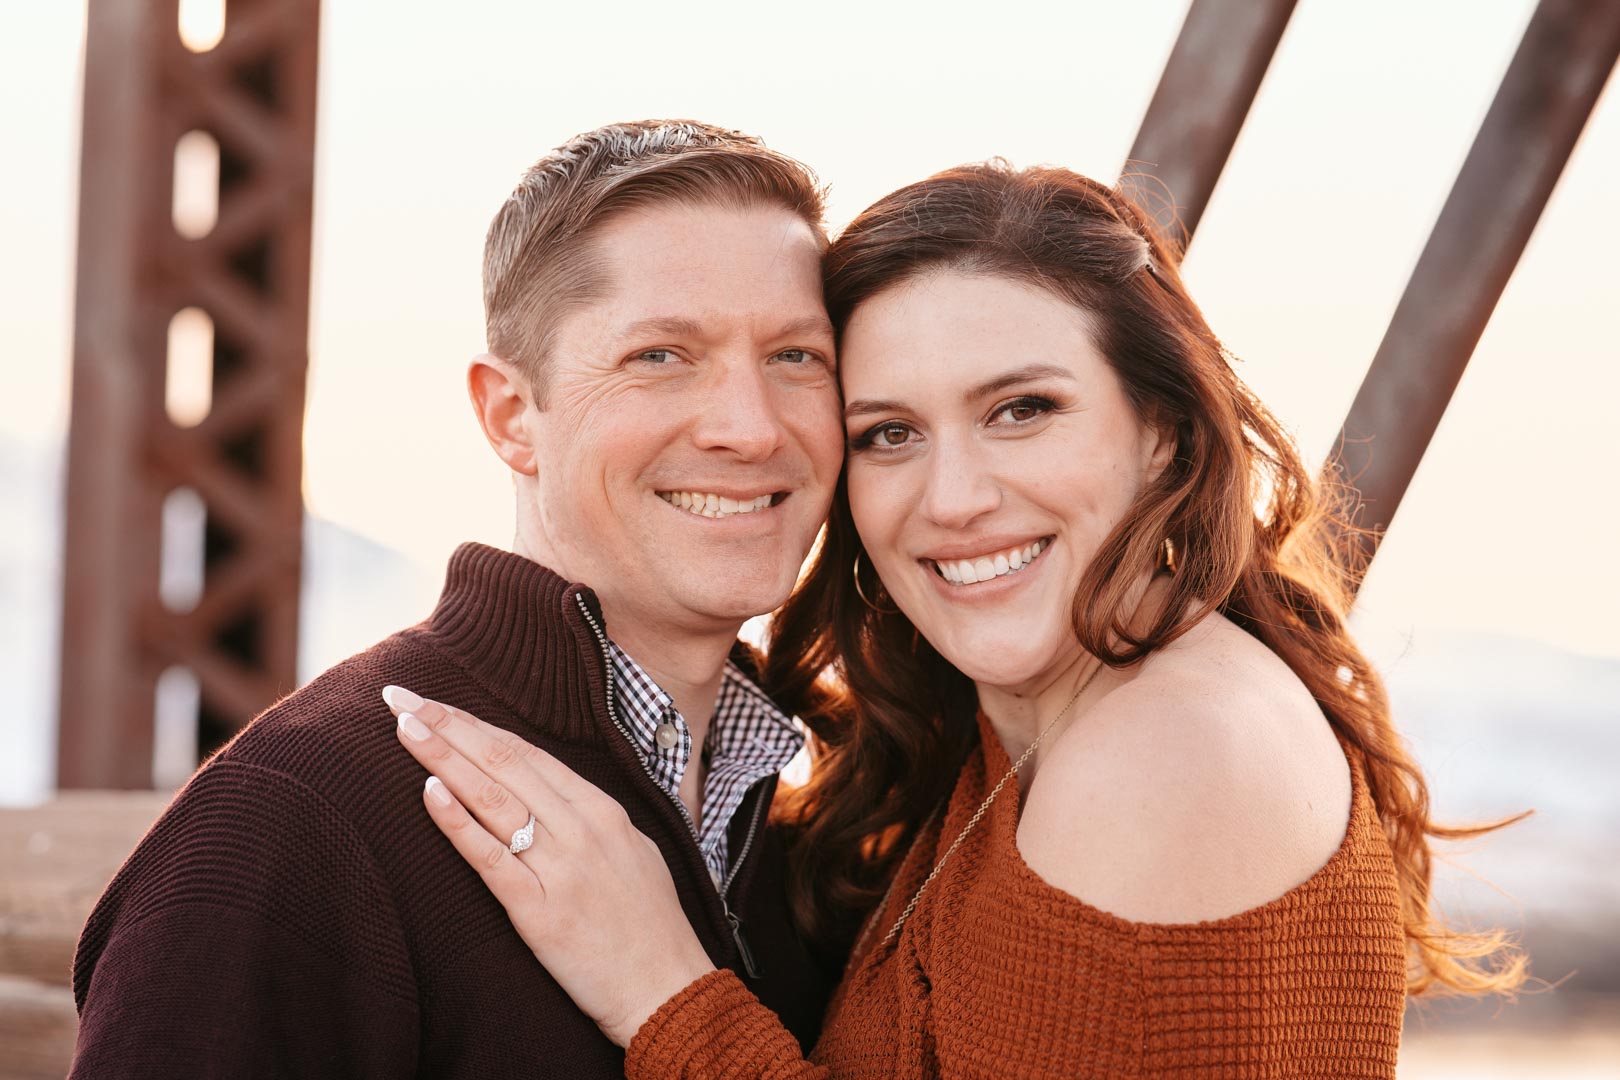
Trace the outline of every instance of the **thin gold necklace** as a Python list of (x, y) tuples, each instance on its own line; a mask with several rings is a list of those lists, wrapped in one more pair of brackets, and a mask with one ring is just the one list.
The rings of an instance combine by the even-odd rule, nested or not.
[[(1016, 776), (1046, 736), (1077, 701), (1105, 666), (1099, 662), (1067, 702), (1041, 731), (1030, 745), (995, 785), (943, 855), (928, 874), (883, 940), (883, 946), (894, 940), (907, 920), (915, 910), (924, 891), (940, 872), (944, 865), (986, 813), (1003, 787)], [(882, 911), (888, 900), (887, 894), (877, 910)]]

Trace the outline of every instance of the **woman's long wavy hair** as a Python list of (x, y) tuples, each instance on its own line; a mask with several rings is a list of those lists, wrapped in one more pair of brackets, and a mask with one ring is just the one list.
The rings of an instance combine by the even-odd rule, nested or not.
[[(1175, 456), (1102, 544), (1077, 587), (1072, 616), (1080, 646), (1115, 668), (1132, 665), (1174, 640), (1206, 612), (1221, 612), (1280, 656), (1308, 687), (1343, 743), (1360, 758), (1398, 869), (1411, 990), (1506, 991), (1523, 982), (1526, 960), (1498, 933), (1474, 934), (1447, 929), (1430, 915), (1431, 839), (1470, 837), (1504, 823), (1453, 829), (1432, 822), (1424, 777), (1391, 722), (1385, 686), (1345, 629), (1358, 567), (1340, 487), (1318, 484), (1284, 431), (1232, 370), (1228, 355), (1183, 287), (1174, 249), (1145, 214), (1117, 191), (1060, 168), (1014, 170), (1001, 161), (952, 169), (888, 195), (858, 216), (826, 255), (826, 299), (840, 335), (860, 303), (920, 275), (947, 270), (1003, 277), (1041, 287), (1087, 311), (1097, 339), (1140, 418), (1174, 428)], [(801, 585), (772, 622), (764, 681), (811, 728), (815, 766), (810, 783), (783, 796), (777, 813), (793, 837), (789, 890), (796, 917), (812, 937), (834, 948), (851, 940), (919, 829), (948, 793), (977, 739), (975, 687), (897, 612), (875, 610), (858, 596), (854, 577), (861, 546), (841, 482), (822, 542)], [(1163, 608), (1146, 631), (1130, 629), (1134, 584), (1155, 571), (1168, 536), (1177, 556)], [(862, 585), (868, 597), (882, 597), (867, 565)]]

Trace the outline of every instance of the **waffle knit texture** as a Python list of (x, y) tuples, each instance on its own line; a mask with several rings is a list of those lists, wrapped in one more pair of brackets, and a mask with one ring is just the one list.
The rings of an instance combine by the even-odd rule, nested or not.
[(628, 1080), (723, 1078), (822, 1080), (889, 1077), (1216, 1078), (1394, 1077), (1404, 1001), (1405, 953), (1395, 866), (1362, 772), (1352, 756), (1352, 800), (1347, 832), (1339, 849), (1313, 877), (1275, 900), (1231, 917), (1186, 926), (1134, 923), (1106, 913), (1044, 882), (1016, 852), (1018, 793), (1010, 784), (940, 872), (895, 941), (882, 942), (902, 909), (1010, 763), (993, 731), (981, 717), (981, 744), (965, 766), (940, 824), (927, 828), (902, 863), (893, 889), (844, 976), (814, 1054), (806, 1061), (793, 1039), (731, 972), (712, 972), (670, 1000), (638, 1031), (625, 1060)]
[[(688, 918), (717, 968), (741, 964), (730, 926), (690, 827), (607, 713), (607, 664), (586, 610), (601, 625), (594, 596), (525, 558), (469, 544), (452, 556), (442, 600), (428, 619), (333, 668), (262, 715), (196, 774), (118, 872), (85, 926), (72, 977), (80, 1018), (74, 1078), (430, 1077), (459, 1078), (621, 1077), (623, 1056), (545, 972), (477, 875), (433, 825), (421, 802), (425, 772), (400, 746), (380, 689), (390, 682), (461, 707), (536, 744), (615, 797), (664, 854)], [(748, 983), (807, 1044), (814, 1039), (831, 984), (787, 921), (781, 840), (767, 825), (745, 846), (757, 804), (774, 794), (773, 776), (758, 784), (737, 815), (732, 851), (747, 850), (726, 896), (759, 963), (760, 978)], [(750, 669), (752, 656), (740, 645), (732, 659)]]

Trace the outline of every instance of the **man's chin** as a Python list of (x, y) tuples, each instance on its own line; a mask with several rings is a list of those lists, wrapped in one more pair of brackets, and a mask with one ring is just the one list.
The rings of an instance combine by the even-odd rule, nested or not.
[(695, 616), (709, 621), (741, 624), (751, 618), (773, 612), (787, 599), (793, 584), (791, 576), (786, 581), (734, 580), (722, 574), (683, 582), (671, 589), (671, 598)]

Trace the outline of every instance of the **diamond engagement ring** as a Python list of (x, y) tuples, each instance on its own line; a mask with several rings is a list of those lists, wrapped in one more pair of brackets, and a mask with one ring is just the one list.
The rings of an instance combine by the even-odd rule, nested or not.
[(533, 843), (536, 820), (531, 812), (526, 824), (513, 833), (509, 846), (511, 853), (516, 855), (530, 848)]

